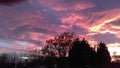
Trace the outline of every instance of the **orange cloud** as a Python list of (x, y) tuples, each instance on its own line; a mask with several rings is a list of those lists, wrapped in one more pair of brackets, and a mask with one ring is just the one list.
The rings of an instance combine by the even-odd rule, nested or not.
[[(98, 15), (100, 14), (104, 16), (104, 17), (96, 19), (93, 23), (89, 29), (91, 30), (89, 31), (95, 32), (99, 32), (105, 25), (117, 20), (120, 19), (120, 9), (114, 9), (100, 13), (98, 13)], [(97, 15), (97, 14), (96, 14), (96, 15)]]
[(106, 29), (106, 30), (98, 32), (103, 34), (106, 33), (117, 34), (117, 32), (109, 30)]
[(120, 26), (113, 26), (115, 25), (111, 26), (111, 28), (116, 29), (120, 29)]

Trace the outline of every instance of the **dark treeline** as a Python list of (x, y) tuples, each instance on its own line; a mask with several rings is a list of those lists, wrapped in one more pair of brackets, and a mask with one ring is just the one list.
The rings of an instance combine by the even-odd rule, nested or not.
[[(70, 66), (70, 67), (74, 66), (73, 67), (77, 66), (84, 67), (96, 67), (100, 66), (99, 67), (110, 63), (111, 61), (111, 57), (105, 43), (101, 42), (96, 45), (93, 46), (95, 47), (91, 47), (91, 46), (87, 40), (86, 41), (84, 37), (81, 41), (78, 36), (74, 33), (64, 32), (66, 33), (63, 33), (59, 35), (55, 36), (55, 38), (53, 39), (47, 40), (45, 49), (43, 51), (46, 56), (51, 57), (58, 57), (63, 58), (63, 57), (67, 59)], [(63, 60), (62, 64), (64, 62)]]
[[(74, 33), (65, 32), (59, 35), (57, 35), (52, 39), (46, 40), (46, 43), (44, 48), (40, 51), (44, 56), (42, 56), (38, 55), (40, 53), (34, 53), (37, 54), (37, 55), (33, 55), (37, 58), (30, 61), (28, 60), (26, 61), (21, 63), (17, 63), (16, 66), (16, 68), (107, 68), (108, 65), (109, 67), (110, 68), (114, 67), (112, 66), (111, 65), (111, 57), (105, 43), (101, 42), (96, 45), (93, 46), (95, 47), (91, 47), (91, 46), (87, 40), (83, 38), (81, 41), (80, 38)], [(1, 59), (0, 60), (0, 64), (4, 65), (1, 63), (1, 60), (2, 60), (2, 62), (5, 61)], [(1, 57), (4, 58), (5, 58), (5, 56)], [(15, 67), (15, 64), (14, 65)]]
[(78, 65), (79, 66), (85, 67), (83, 66), (88, 67), (93, 67), (98, 68), (99, 67), (110, 63), (111, 59), (110, 55), (105, 44), (101, 42), (97, 45), (97, 49), (96, 50), (93, 48), (91, 48), (87, 40), (84, 39), (80, 41), (81, 40), (77, 39), (73, 42), (73, 46), (71, 50), (70, 48), (69, 54), (69, 58), (71, 65), (76, 66)]

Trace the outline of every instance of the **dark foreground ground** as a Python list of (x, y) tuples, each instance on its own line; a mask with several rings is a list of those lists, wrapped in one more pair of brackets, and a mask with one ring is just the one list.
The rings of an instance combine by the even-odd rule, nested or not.
[(120, 63), (114, 62), (108, 65), (105, 65), (107, 66), (103, 68), (120, 68)]
[(33, 64), (19, 63), (20, 64), (8, 63), (3, 63), (5, 64), (1, 63), (0, 66), (0, 68), (120, 68), (120, 63), (113, 62), (111, 63), (106, 65), (93, 67), (88, 65), (82, 66), (84, 67), (78, 66), (74, 66), (68, 65), (62, 64), (64, 65), (42, 65), (40, 64), (41, 65), (37, 64), (37, 65), (33, 63)]

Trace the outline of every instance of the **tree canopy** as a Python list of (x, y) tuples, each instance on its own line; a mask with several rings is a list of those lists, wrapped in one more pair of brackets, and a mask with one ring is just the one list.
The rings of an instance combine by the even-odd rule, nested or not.
[(46, 44), (44, 49), (43, 50), (45, 54), (49, 56), (60, 57), (65, 57), (66, 56), (68, 52), (70, 47), (71, 47), (72, 42), (76, 39), (76, 34), (72, 32), (73, 33), (67, 32), (65, 32), (56, 36), (52, 39), (46, 40)]
[(43, 51), (42, 49), (44, 55), (51, 57), (68, 57), (71, 64), (84, 65), (92, 65), (103, 64), (108, 63), (112, 60), (111, 59), (109, 52), (105, 43), (101, 42), (95, 46), (97, 46), (97, 50), (96, 48), (91, 48), (89, 43), (84, 37), (81, 41), (79, 38), (75, 33), (74, 33), (65, 32), (61, 34), (56, 36), (52, 39), (46, 40), (46, 45), (43, 49)]

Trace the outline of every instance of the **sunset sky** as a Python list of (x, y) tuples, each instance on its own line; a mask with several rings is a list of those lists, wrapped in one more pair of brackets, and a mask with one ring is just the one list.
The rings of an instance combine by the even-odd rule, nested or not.
[(120, 48), (120, 0), (0, 0), (0, 52), (8, 52), (13, 49), (16, 50), (25, 50), (29, 47), (30, 48), (34, 48), (34, 47), (43, 45), (45, 40), (51, 38), (55, 35), (66, 31), (72, 32), (76, 32), (82, 39), (84, 37), (91, 42), (104, 42), (108, 45), (106, 46), (112, 47), (116, 46), (116, 50), (114, 47), (114, 49), (110, 48), (111, 51), (118, 50), (120, 49), (119, 46)]

